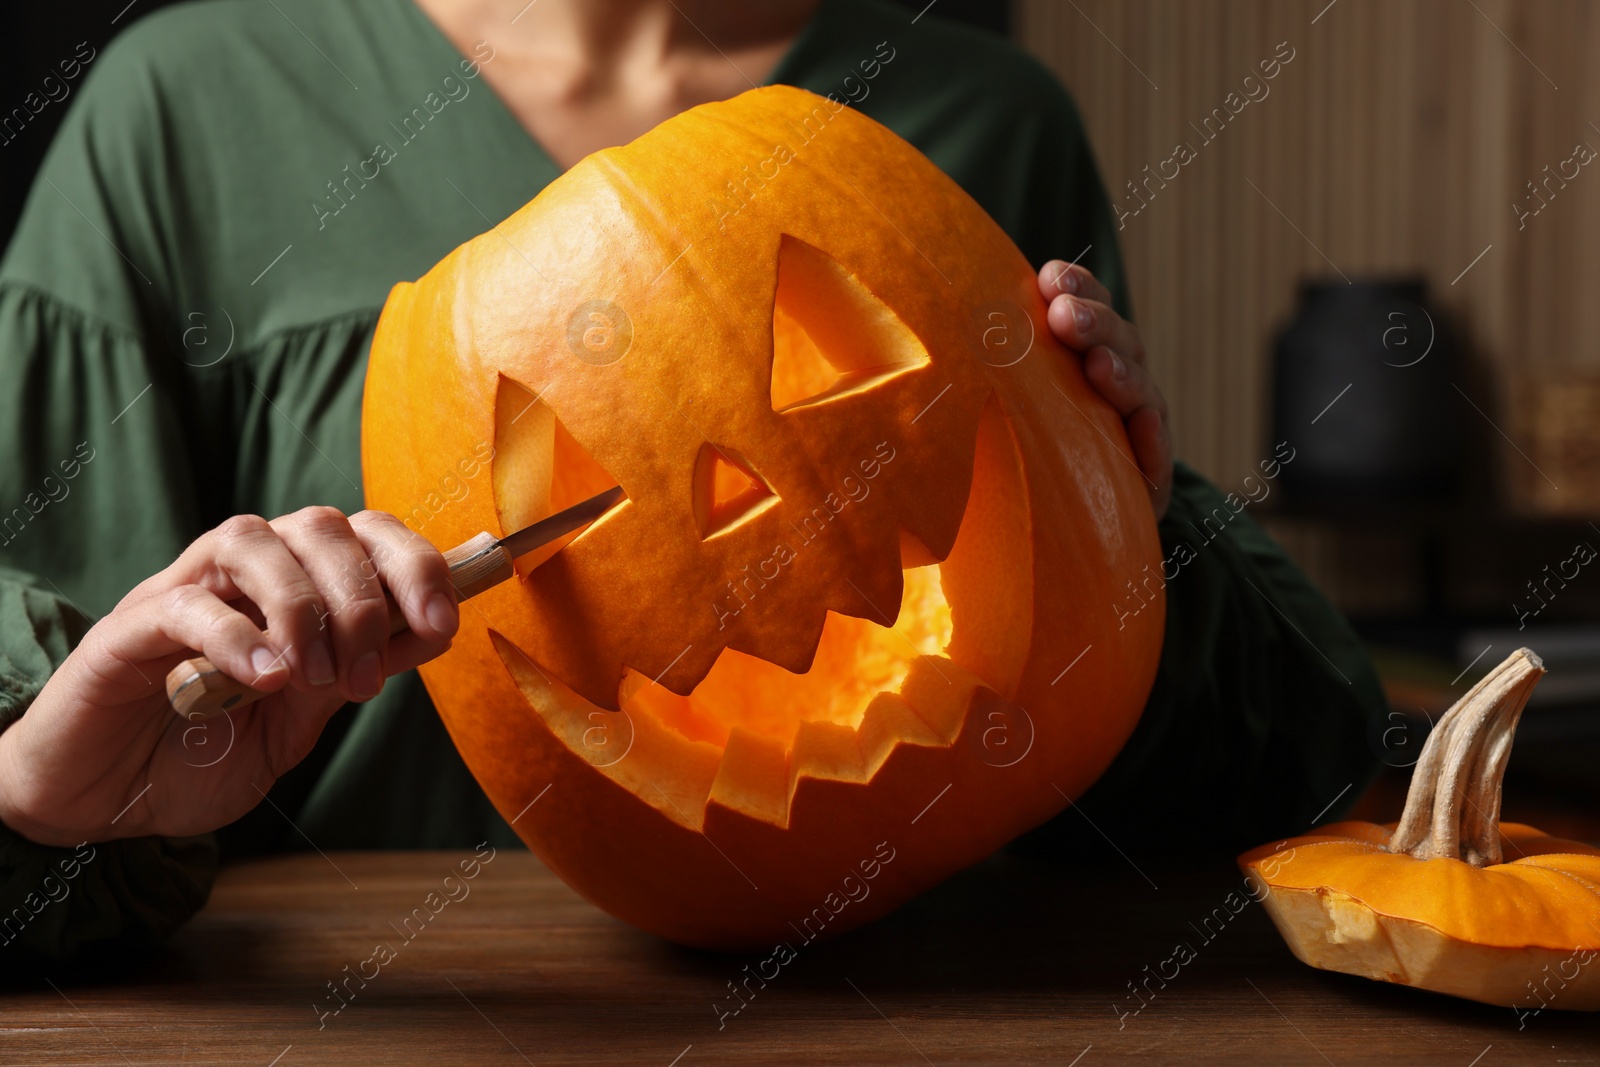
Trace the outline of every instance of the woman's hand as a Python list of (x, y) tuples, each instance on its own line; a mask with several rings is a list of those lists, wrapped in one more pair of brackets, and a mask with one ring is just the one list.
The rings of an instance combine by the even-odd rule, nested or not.
[[(278, 778), (309, 753), (329, 718), (345, 703), (375, 697), (386, 679), (445, 652), (458, 626), (457, 602), (442, 553), (389, 514), (367, 511), (349, 518), (332, 508), (312, 507), (271, 521), (238, 515), (197, 539), (173, 564), (136, 587), (90, 631), (50, 678), (24, 716), (0, 736), (0, 821), (37, 843), (59, 845), (154, 834), (179, 836), (210, 832), (255, 808)], [(167, 700), (164, 677), (172, 667), (198, 651), (231, 676), (270, 694), (259, 701), (202, 725), (177, 718)], [(411, 631), (391, 637), (385, 588), (400, 606)]]
[(1053, 334), (1065, 345), (1083, 354), (1085, 374), (1091, 384), (1122, 416), (1135, 459), (1148, 484), (1157, 520), (1164, 516), (1171, 496), (1173, 467), (1168, 407), (1148, 368), (1143, 343), (1135, 327), (1112, 310), (1110, 294), (1086, 268), (1053, 259), (1039, 273), (1040, 291), (1049, 305), (1047, 319)]

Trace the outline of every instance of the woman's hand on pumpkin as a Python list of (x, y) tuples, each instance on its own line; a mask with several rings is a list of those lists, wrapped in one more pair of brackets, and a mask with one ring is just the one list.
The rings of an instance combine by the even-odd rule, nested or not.
[(1083, 355), (1085, 374), (1091, 384), (1122, 416), (1137, 466), (1146, 479), (1157, 520), (1164, 516), (1172, 493), (1173, 463), (1168, 406), (1148, 367), (1144, 345), (1136, 328), (1112, 309), (1110, 292), (1084, 267), (1054, 259), (1040, 270), (1038, 280), (1041, 292), (1049, 306), (1047, 319), (1053, 334), (1064, 344)]
[[(168, 567), (140, 584), (92, 628), (49, 679), (23, 717), (0, 735), (0, 821), (41, 844), (60, 845), (152, 834), (179, 836), (211, 831), (255, 808), (275, 781), (308, 754), (332, 714), (345, 703), (373, 698), (387, 679), (447, 650), (458, 625), (456, 600), (443, 555), (391, 515), (369, 511), (347, 518), (334, 508), (308, 508), (274, 520), (238, 515), (198, 538)], [(270, 694), (261, 700), (201, 726), (179, 719), (168, 704), (164, 677), (179, 661), (200, 652), (228, 674)], [(386, 588), (403, 610), (410, 631), (391, 637)]]

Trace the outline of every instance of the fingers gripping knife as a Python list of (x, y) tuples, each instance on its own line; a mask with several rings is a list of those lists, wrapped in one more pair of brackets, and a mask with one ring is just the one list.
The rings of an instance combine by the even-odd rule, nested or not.
[[(594, 521), (626, 497), (620, 487), (612, 488), (498, 540), (485, 531), (445, 553), (452, 584), (459, 600), (466, 600), (514, 576), (514, 560)], [(203, 656), (189, 659), (177, 665), (166, 677), (170, 704), (178, 715), (192, 721), (203, 721), (263, 698), (266, 694), (228, 676)], [(389, 608), (391, 635), (404, 632), (408, 628), (400, 608), (390, 599)]]

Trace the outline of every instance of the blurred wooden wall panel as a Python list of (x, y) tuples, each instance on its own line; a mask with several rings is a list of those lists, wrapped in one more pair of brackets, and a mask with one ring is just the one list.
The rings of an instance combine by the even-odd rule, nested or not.
[[(1199, 154), (1119, 232), (1129, 265), (1136, 314), (1173, 409), (1180, 454), (1226, 487), (1236, 484), (1266, 451), (1271, 337), (1293, 311), (1304, 278), (1422, 274), (1434, 299), (1462, 324), (1493, 385), (1484, 410), (1503, 426), (1510, 424), (1508, 392), (1520, 372), (1600, 366), (1600, 164), (1589, 166), (1520, 230), (1513, 206), (1547, 165), (1569, 158), (1580, 139), (1600, 149), (1600, 9), (1584, 0), (1405, 0), (1016, 0), (1016, 37), (1058, 73), (1079, 102), (1113, 201), (1137, 207), (1126, 185), (1188, 140)], [(1263, 99), (1247, 105), (1210, 144), (1202, 144), (1193, 128), (1282, 43), (1295, 50)], [(1538, 475), (1508, 446), (1496, 458), (1509, 482)]]

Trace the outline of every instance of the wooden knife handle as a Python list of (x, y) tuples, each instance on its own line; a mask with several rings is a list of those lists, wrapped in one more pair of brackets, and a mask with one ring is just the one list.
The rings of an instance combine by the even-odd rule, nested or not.
[[(177, 715), (191, 721), (203, 721), (247, 705), (267, 695), (227, 675), (202, 655), (179, 663), (167, 676), (167, 690), (170, 703)], [(515, 573), (512, 558), (491, 534), (483, 532), (445, 553), (450, 569), (450, 579), (459, 599), (464, 601), (512, 577)], [(403, 614), (391, 598), (389, 602), (390, 634), (398, 634), (408, 629)]]

